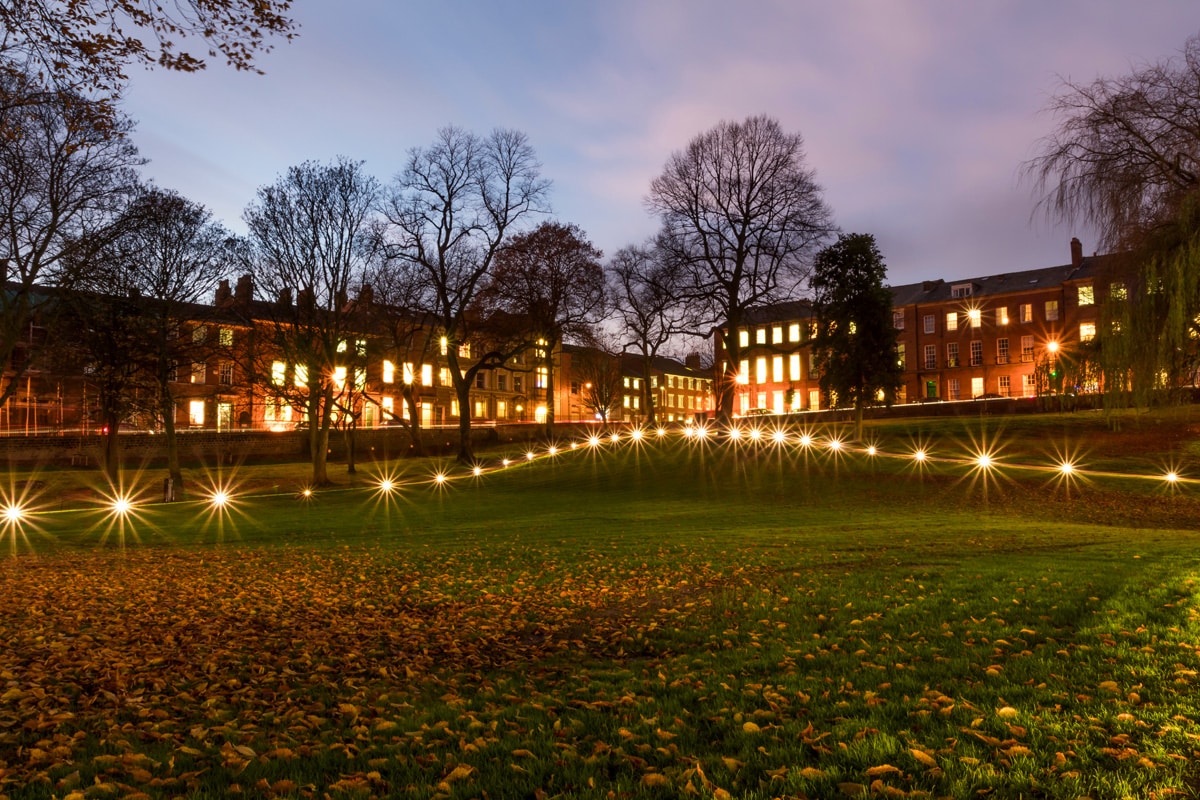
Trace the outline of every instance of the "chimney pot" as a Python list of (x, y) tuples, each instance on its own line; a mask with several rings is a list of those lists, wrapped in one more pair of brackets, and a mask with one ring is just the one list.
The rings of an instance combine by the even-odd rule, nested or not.
[(1081, 241), (1077, 238), (1072, 238), (1070, 243), (1071, 257), (1071, 266), (1076, 268), (1082, 265), (1083, 259), (1083, 251)]

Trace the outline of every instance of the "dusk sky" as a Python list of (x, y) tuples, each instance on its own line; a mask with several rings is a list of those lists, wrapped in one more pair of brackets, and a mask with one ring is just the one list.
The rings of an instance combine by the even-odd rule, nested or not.
[(807, 157), (842, 230), (876, 235), (893, 283), (975, 276), (1065, 264), (1070, 236), (1078, 235), (1089, 255), (1097, 247), (1092, 234), (1033, 217), (1034, 197), (1018, 170), (1056, 121), (1042, 110), (1064, 77), (1085, 81), (1177, 54), (1200, 26), (1197, 0), (873, 0), (743, 2), (612, 0), (603, 3), (350, 0), (336, 3), (297, 0), (293, 11), (301, 34), (259, 62), (267, 75), (239, 74), (215, 64), (200, 75), (134, 72), (125, 107), (138, 124), (135, 140), (149, 161), (144, 175), (207, 206), (231, 229), (244, 233), (241, 213), (258, 188), (305, 159), (328, 162), (338, 155), (364, 160), (368, 171), (387, 184), (402, 167), (409, 148), (431, 144), (437, 130), (450, 123), (482, 134), (497, 126), (525, 131), (552, 183), (553, 218), (579, 225), (606, 255), (651, 236), (658, 226), (644, 206), (647, 189), (672, 152), (720, 121), (766, 113), (806, 139)]

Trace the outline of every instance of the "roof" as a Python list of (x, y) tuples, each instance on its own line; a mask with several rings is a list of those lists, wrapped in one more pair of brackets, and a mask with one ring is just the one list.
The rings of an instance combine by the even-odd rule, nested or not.
[(970, 297), (991, 296), (1028, 291), (1032, 289), (1056, 287), (1070, 281), (1091, 280), (1095, 275), (1104, 257), (1089, 257), (1083, 259), (1079, 266), (1067, 265), (946, 281), (941, 279), (890, 287), (893, 295), (893, 305), (899, 307), (923, 303), (933, 303), (958, 299), (953, 296), (953, 288), (967, 284), (971, 285)]

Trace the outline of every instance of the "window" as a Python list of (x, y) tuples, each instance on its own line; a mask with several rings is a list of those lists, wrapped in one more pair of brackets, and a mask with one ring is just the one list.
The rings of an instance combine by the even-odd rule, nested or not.
[(517, 376), (513, 375), (513, 391), (520, 394), (523, 390), (523, 380), (522, 376)]
[(1125, 301), (1127, 298), (1127, 290), (1125, 284), (1122, 282), (1115, 282), (1110, 284), (1109, 295), (1111, 300), (1118, 301)]
[(193, 426), (203, 426), (205, 421), (205, 402), (202, 400), (194, 400), (189, 402), (189, 424)]
[(959, 357), (959, 344), (956, 342), (947, 343), (947, 351), (946, 366), (951, 368), (960, 366)]
[(789, 357), (789, 380), (796, 381), (801, 380), (801, 360), (799, 354), (791, 354)]
[(1054, 321), (1058, 319), (1058, 300), (1049, 300), (1045, 302), (1045, 321)]
[(893, 310), (892, 316), (893, 326), (896, 330), (903, 330), (905, 326), (904, 311), (902, 310)]
[(1033, 336), (1021, 336), (1021, 358), (1022, 362), (1029, 362), (1033, 360), (1034, 352), (1034, 341)]
[(924, 316), (923, 321), (923, 329), (924, 333), (929, 334), (935, 333), (935, 315), (929, 314)]
[(307, 365), (296, 365), (294, 368), (293, 382), (296, 387), (303, 388), (307, 386)]
[(951, 298), (962, 298), (972, 296), (973, 285), (968, 283), (966, 284), (960, 284), (952, 285), (951, 290)]
[(779, 355), (773, 357), (772, 364), (772, 381), (778, 383), (783, 382), (784, 378), (784, 363), (783, 356)]
[(439, 341), (440, 349), (440, 354), (443, 356), (447, 355), (448, 347), (448, 339), (446, 336), (442, 336)]
[(389, 360), (384, 360), (382, 367), (382, 382), (387, 384), (394, 383), (394, 379), (395, 367), (394, 363)]
[(475, 380), (475, 388), (482, 389), (486, 389), (486, 374), (481, 371), (476, 373)]
[(756, 359), (755, 366), (755, 382), (761, 384), (766, 383), (768, 379), (767, 366), (767, 359), (764, 357), (760, 357)]
[(1032, 309), (1032, 304), (1019, 304), (1019, 319), (1021, 323), (1031, 323), (1033, 318)]
[(286, 378), (286, 364), (281, 361), (273, 361), (271, 371), (271, 381), (273, 385), (278, 386), (284, 385)]
[(667, 388), (675, 388), (675, 376), (671, 375), (667, 375)]
[(783, 343), (783, 330), (782, 326), (776, 326), (772, 328), (772, 344), (779, 344)]
[[(497, 389), (500, 391), (507, 391), (507, 375), (502, 373), (497, 374)], [(579, 384), (577, 381), (573, 381), (571, 387), (571, 394), (579, 394)]]
[(801, 329), (799, 323), (794, 323), (788, 326), (788, 338), (789, 342), (799, 342), (801, 337)]
[(1022, 376), (1022, 391), (1024, 396), (1034, 396), (1036, 393), (1036, 385), (1033, 373), (1027, 373)]
[(233, 363), (229, 361), (221, 361), (218, 366), (218, 382), (223, 385), (233, 385)]
[(444, 367), (439, 368), (438, 379), (440, 385), (445, 386), (451, 385), (450, 374), (448, 368)]
[(960, 383), (958, 379), (949, 379), (947, 382), (947, 394), (949, 400), (957, 400), (961, 399), (960, 394)]
[(973, 398), (977, 398), (984, 394), (984, 379), (981, 377), (973, 377), (971, 380), (971, 390)]
[(958, 327), (958, 312), (950, 312), (946, 314), (945, 327), (947, 331), (956, 331)]
[(1006, 306), (1002, 307), (995, 308), (995, 321), (998, 326), (1005, 326), (1009, 324), (1008, 310)]
[(970, 309), (968, 312), (968, 317), (970, 324), (970, 328), (981, 328), (982, 313), (980, 309)]
[(1001, 338), (997, 340), (997, 347), (996, 364), (1005, 364), (1009, 363), (1009, 340), (1006, 338)]
[(230, 347), (233, 343), (233, 330), (229, 328), (219, 328), (219, 344), (224, 347)]
[(414, 366), (412, 362), (404, 362), (402, 369), (402, 379), (404, 384), (409, 385), (413, 384), (414, 380)]
[(363, 339), (357, 339), (355, 345), (355, 351), (357, 356), (365, 356), (367, 353), (367, 340)]
[(206, 341), (207, 335), (207, 327), (202, 325), (193, 329), (192, 336), (193, 343), (202, 343)]
[(745, 329), (738, 329), (738, 343), (740, 348), (745, 348), (749, 346), (749, 332)]
[(897, 366), (902, 370), (906, 370), (906, 360), (905, 343), (898, 343), (896, 346), (896, 351)]
[(337, 345), (336, 350), (339, 353), (345, 353), (348, 348), (348, 343), (344, 340), (340, 340)]
[(544, 389), (548, 384), (548, 367), (537, 367), (535, 373), (535, 387), (539, 389)]
[(978, 366), (982, 365), (983, 357), (983, 344), (981, 340), (972, 340), (970, 343), (970, 366)]
[(347, 374), (347, 368), (344, 366), (339, 366), (334, 368), (332, 379), (335, 390), (340, 391), (344, 388)]
[(1081, 323), (1080, 328), (1080, 341), (1089, 341), (1095, 338), (1096, 332), (1096, 327), (1095, 323)]
[(470, 358), (471, 354), (471, 348), (470, 343), (461, 343), (458, 348), (458, 356), (461, 358)]
[(924, 349), (924, 369), (936, 369), (936, 345), (926, 345)]
[(1090, 285), (1085, 286), (1079, 286), (1077, 289), (1077, 301), (1079, 306), (1089, 306), (1094, 304), (1094, 287)]
[(765, 328), (758, 328), (756, 331), (756, 344), (766, 344), (766, 334), (767, 332)]
[(200, 362), (192, 362), (191, 383), (196, 384), (204, 384), (206, 380), (206, 363), (202, 361)]
[(998, 394), (1003, 397), (1008, 397), (1011, 393), (1011, 389), (1010, 376), (1005, 375), (1003, 376), (999, 376), (998, 381)]
[(737, 382), (741, 384), (748, 384), (750, 379), (750, 373), (749, 362), (746, 358), (740, 361), (739, 370), (737, 377)]

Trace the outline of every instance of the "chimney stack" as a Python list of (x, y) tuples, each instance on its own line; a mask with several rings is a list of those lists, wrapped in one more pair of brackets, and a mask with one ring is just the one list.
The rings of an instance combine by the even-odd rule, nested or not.
[(252, 299), (253, 293), (253, 281), (251, 275), (247, 274), (239, 277), (236, 285), (234, 297), (237, 303), (241, 305), (248, 305)]
[(701, 369), (701, 355), (697, 352), (687, 353), (685, 357), (685, 366), (690, 369), (697, 370)]
[(1081, 266), (1083, 262), (1083, 254), (1082, 245), (1079, 239), (1076, 237), (1071, 239), (1070, 245), (1071, 253), (1071, 266), (1077, 268)]
[(282, 309), (287, 309), (292, 307), (292, 291), (290, 287), (285, 287), (280, 289), (278, 297), (278, 306)]
[(216, 290), (214, 305), (218, 307), (227, 305), (231, 296), (229, 281), (226, 279), (221, 279)]

